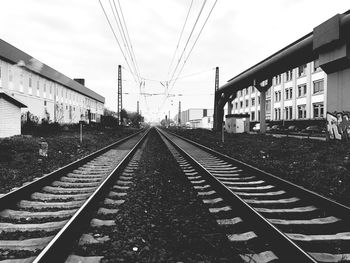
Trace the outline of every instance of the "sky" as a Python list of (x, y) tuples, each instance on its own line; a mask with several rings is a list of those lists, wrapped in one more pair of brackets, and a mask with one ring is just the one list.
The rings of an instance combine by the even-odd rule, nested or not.
[[(141, 114), (149, 121), (159, 121), (166, 115), (173, 117), (177, 113), (180, 100), (182, 110), (193, 108), (213, 108), (214, 94), (215, 66), (220, 68), (220, 86), (233, 77), (310, 32), (317, 26), (338, 13), (342, 13), (350, 9), (349, 0), (253, 0), (216, 0), (186, 0), (119, 0), (135, 58), (132, 60), (128, 57), (112, 13), (113, 0), (100, 0), (111, 22), (128, 62), (127, 63), (116, 41), (102, 9), (99, 0), (1, 0), (2, 11), (0, 18), (0, 38), (67, 76), (71, 78), (84, 78), (86, 86), (106, 98), (105, 107), (117, 112), (117, 93), (118, 65), (122, 66), (123, 107), (128, 111), (136, 111), (139, 100)], [(144, 83), (141, 87), (136, 77), (131, 74), (133, 70), (132, 61), (137, 65), (139, 76)], [(177, 45), (187, 14), (189, 14), (179, 45)], [(204, 7), (190, 38), (190, 34), (204, 3)], [(163, 86), (172, 78), (168, 90)], [(207, 17), (208, 19), (200, 35), (199, 33)], [(118, 0), (113, 1), (118, 8)], [(209, 13), (214, 5), (212, 12), (209, 17)], [(194, 42), (199, 34), (198, 40)]]

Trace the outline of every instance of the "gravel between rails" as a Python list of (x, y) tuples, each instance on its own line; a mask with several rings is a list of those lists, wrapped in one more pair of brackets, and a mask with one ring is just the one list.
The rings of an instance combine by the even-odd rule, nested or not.
[(108, 236), (110, 240), (101, 244), (93, 244), (76, 246), (74, 254), (85, 256), (104, 256), (101, 262), (241, 262), (240, 258), (230, 245), (223, 231), (217, 224), (213, 216), (209, 213), (208, 209), (200, 200), (190, 184), (157, 134), (155, 130), (152, 130), (150, 136), (132, 180), (133, 183), (123, 198), (125, 202), (118, 207), (119, 211), (114, 218), (116, 226), (92, 228), (86, 231), (98, 236)]

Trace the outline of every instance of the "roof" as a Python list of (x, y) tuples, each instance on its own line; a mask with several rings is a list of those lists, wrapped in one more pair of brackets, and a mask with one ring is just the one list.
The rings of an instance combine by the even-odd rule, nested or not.
[(70, 89), (87, 96), (91, 98), (99, 101), (103, 103), (105, 102), (105, 98), (97, 93), (91, 90), (54, 69), (41, 62), (24, 52), (13, 46), (1, 39), (0, 40), (0, 58), (1, 58), (9, 62), (25, 68), (55, 82), (60, 84)]
[(3, 98), (9, 102), (21, 108), (27, 108), (27, 106), (20, 101), (4, 92), (0, 92), (0, 98)]

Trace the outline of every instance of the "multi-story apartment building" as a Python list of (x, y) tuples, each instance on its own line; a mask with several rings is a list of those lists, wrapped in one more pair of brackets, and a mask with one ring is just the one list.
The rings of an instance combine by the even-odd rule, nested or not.
[[(326, 109), (327, 75), (317, 65), (317, 60), (290, 70), (273, 78), (271, 87), (266, 94), (266, 119), (275, 121), (282, 120), (294, 120), (321, 119), (326, 117)], [(251, 86), (239, 91), (236, 97), (232, 102), (232, 112), (228, 113), (239, 114), (249, 114), (252, 122), (260, 120), (260, 94), (255, 87)]]
[(0, 39), (0, 90), (24, 103), (28, 107), (21, 110), (28, 111), (38, 117), (39, 121), (43, 119), (47, 119), (61, 123), (75, 123), (81, 120), (89, 120), (93, 122), (98, 122), (103, 112), (105, 98), (84, 86), (84, 79), (72, 80), (63, 74), (44, 64), (22, 51)]

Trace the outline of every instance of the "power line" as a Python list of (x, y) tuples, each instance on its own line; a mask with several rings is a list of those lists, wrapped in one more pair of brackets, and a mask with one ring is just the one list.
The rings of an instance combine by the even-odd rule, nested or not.
[(170, 70), (174, 60), (176, 54), (179, 46), (179, 44), (181, 40), (184, 30), (185, 27), (191, 10), (193, 4), (193, 0), (192, 0), (188, 11), (186, 16), (184, 24), (181, 31), (180, 36), (177, 43), (176, 48), (173, 55), (168, 71), (168, 76), (170, 71)]
[(126, 31), (126, 34), (130, 44), (131, 50), (132, 51), (131, 54), (133, 55), (136, 66), (137, 71), (140, 75), (140, 73), (138, 65), (135, 54), (133, 48), (133, 47), (129, 34), (126, 22), (125, 21), (125, 20), (122, 9), (121, 5), (119, 0), (118, 0), (118, 4), (121, 12), (122, 19), (124, 23)]
[(173, 83), (173, 87), (174, 86), (176, 82), (179, 78), (179, 76), (181, 73), (184, 67), (188, 60), (188, 59), (192, 52), (202, 32), (212, 12), (217, 2), (217, 0), (216, 0), (213, 5), (203, 25), (194, 43), (191, 48), (189, 53), (184, 61), (182, 66), (177, 77)]
[[(124, 40), (125, 45), (126, 43), (126, 48), (128, 52), (130, 58), (135, 71), (138, 77), (139, 81), (140, 81), (139, 73), (137, 69), (136, 64), (133, 57), (130, 46), (125, 33), (126, 30), (124, 32), (124, 26), (126, 29), (126, 24), (125, 23), (123, 24), (120, 18), (119, 13), (117, 7), (115, 3), (115, 0), (113, 0), (113, 4), (115, 8), (119, 23), (120, 23), (121, 33), (122, 36)], [(119, 2), (119, 7), (121, 14), (122, 12), (122, 10)], [(123, 20), (124, 22), (126, 21), (124, 20)], [(130, 44), (131, 46), (131, 43)]]
[[(121, 51), (127, 65), (131, 72), (131, 69), (127, 59), (125, 55), (118, 39), (116, 35), (112, 25), (104, 8), (101, 2), (101, 0), (99, 0), (100, 5), (106, 18), (111, 30), (118, 45), (120, 50)], [(134, 74), (133, 76), (136, 83), (138, 81), (136, 80)]]
[[(134, 62), (133, 56), (130, 49), (129, 44), (126, 37), (124, 30), (124, 27), (127, 25), (123, 25), (122, 21), (121, 21), (119, 13), (116, 5), (114, 0), (112, 0), (114, 1), (109, 0), (109, 4), (112, 11), (113, 16), (119, 32), (125, 48), (125, 51), (129, 58), (130, 59), (133, 70), (133, 74), (135, 74), (139, 82), (140, 80), (139, 73), (136, 67), (135, 60)], [(113, 5), (112, 4), (113, 1)]]
[[(214, 8), (217, 2), (217, 0), (216, 0), (213, 5), (207, 17), (196, 38), (194, 43), (191, 48), (190, 51), (187, 56), (183, 63), (179, 72), (176, 78), (172, 84), (172, 87), (169, 89), (168, 94), (172, 90), (176, 82), (180, 77), (179, 77), (184, 67), (188, 60), (188, 59), (192, 52), (203, 30)], [(195, 26), (203, 9), (206, 2), (207, 1), (205, 1), (202, 6), (202, 8), (200, 12), (195, 24)], [(166, 102), (167, 97), (165, 97), (165, 98), (163, 101), (160, 109), (164, 106), (165, 100)], [(173, 74), (175, 74), (176, 70), (175, 70)], [(180, 59), (178, 62), (179, 65), (180, 61)], [(187, 45), (184, 47), (186, 48)], [(193, 30), (191, 33), (192, 34)], [(171, 80), (172, 82), (172, 79)]]
[(198, 14), (195, 22), (193, 26), (189, 36), (187, 40), (184, 48), (177, 63), (170, 80), (168, 81), (171, 82), (172, 82), (174, 76), (180, 63), (182, 58), (184, 54), (188, 44), (191, 38), (195, 28), (197, 24), (202, 12), (207, 1), (208, 0), (204, 0), (204, 1), (200, 10), (199, 14)]

